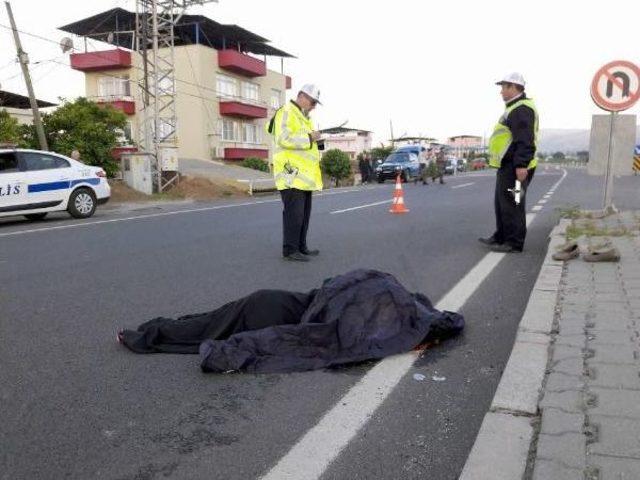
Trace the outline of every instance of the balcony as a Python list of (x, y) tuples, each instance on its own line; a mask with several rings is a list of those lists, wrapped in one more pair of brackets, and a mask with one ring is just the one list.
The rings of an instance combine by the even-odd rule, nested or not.
[(135, 103), (133, 100), (125, 98), (116, 98), (112, 99), (108, 98), (99, 98), (95, 100), (97, 104), (102, 105), (110, 105), (114, 108), (121, 111), (127, 115), (134, 115), (136, 111), (135, 107)]
[(109, 50), (96, 52), (74, 53), (70, 54), (71, 64), (71, 68), (85, 72), (92, 71), (100, 71), (126, 68), (131, 67), (131, 52), (119, 49)]
[(224, 160), (242, 160), (246, 158), (253, 157), (267, 159), (269, 155), (269, 151), (267, 149), (253, 148), (224, 148)]
[(250, 56), (241, 53), (235, 50), (226, 49), (218, 51), (218, 64), (220, 68), (248, 77), (266, 76), (266, 64), (262, 61)]
[(268, 112), (267, 108), (238, 101), (230, 100), (220, 100), (219, 107), (220, 115), (232, 116), (242, 118), (251, 118), (255, 119), (260, 118), (265, 118), (268, 116)]

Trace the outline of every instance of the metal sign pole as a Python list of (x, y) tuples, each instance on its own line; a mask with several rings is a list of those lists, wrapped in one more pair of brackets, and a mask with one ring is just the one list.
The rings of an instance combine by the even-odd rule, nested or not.
[(613, 178), (612, 165), (613, 157), (612, 159), (615, 125), (615, 120), (618, 112), (611, 112), (610, 117), (610, 124), (608, 144), (607, 160), (605, 174), (605, 180), (603, 200), (603, 211), (608, 212), (612, 205), (612, 201), (611, 200), (613, 192)]

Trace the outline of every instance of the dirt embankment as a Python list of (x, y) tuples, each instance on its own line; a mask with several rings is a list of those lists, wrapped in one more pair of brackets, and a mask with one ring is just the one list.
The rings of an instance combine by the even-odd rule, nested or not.
[(165, 200), (211, 200), (223, 198), (231, 198), (247, 196), (246, 187), (232, 185), (222, 182), (213, 181), (208, 179), (183, 176), (177, 185), (160, 194), (146, 195), (133, 189), (126, 185), (123, 181), (110, 179), (109, 183), (111, 187), (111, 203), (139, 202)]

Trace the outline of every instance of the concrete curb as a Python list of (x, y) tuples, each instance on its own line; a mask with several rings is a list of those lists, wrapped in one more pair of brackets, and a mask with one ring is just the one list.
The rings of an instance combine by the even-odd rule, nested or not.
[(565, 242), (564, 232), (571, 220), (562, 220), (550, 233), (549, 247), (520, 324), (514, 345), (489, 411), (485, 416), (476, 440), (461, 474), (460, 480), (477, 480), (490, 478), (494, 480), (515, 480), (523, 477), (534, 432), (532, 421), (538, 412), (538, 405), (548, 361), (552, 329), (563, 266), (562, 262), (555, 261), (551, 258), (556, 246)]

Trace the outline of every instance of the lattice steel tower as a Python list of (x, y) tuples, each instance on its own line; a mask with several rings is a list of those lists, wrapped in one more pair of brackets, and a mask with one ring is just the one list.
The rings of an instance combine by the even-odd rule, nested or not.
[(217, 0), (136, 0), (136, 49), (142, 60), (143, 74), (138, 83), (142, 100), (142, 121), (139, 126), (138, 137), (142, 149), (154, 155), (155, 160), (152, 164), (154, 180), (160, 192), (177, 177), (164, 181), (162, 173), (162, 153), (165, 148), (177, 147), (177, 121), (175, 101), (176, 93), (174, 59), (174, 28), (189, 6), (217, 2)]

